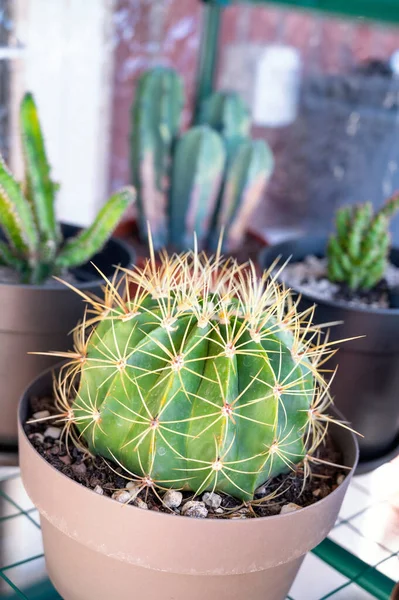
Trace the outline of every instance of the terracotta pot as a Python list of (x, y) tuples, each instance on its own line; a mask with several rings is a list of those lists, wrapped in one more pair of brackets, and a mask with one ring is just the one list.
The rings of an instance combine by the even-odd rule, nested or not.
[[(67, 335), (83, 316), (85, 305), (81, 297), (66, 286), (61, 285), (49, 286), (0, 283), (0, 378), (1, 388), (0, 411), (0, 449), (15, 453), (17, 441), (17, 407), (22, 392), (32, 379), (45, 369), (59, 361), (49, 356), (27, 355), (31, 351), (68, 350), (72, 345), (72, 336)], [(107, 277), (113, 275), (116, 263), (126, 267), (133, 259), (133, 253), (127, 246), (117, 240), (111, 239), (100, 253), (93, 257), (93, 261)], [(73, 271), (78, 281), (76, 287), (86, 293), (91, 293), (101, 296), (103, 282), (93, 265), (89, 263)], [(80, 228), (69, 225), (63, 225), (63, 234), (67, 238), (77, 233)]]
[(284, 600), (306, 553), (321, 542), (333, 527), (357, 461), (357, 442), (350, 432), (337, 426), (331, 428), (332, 437), (342, 451), (345, 465), (351, 468), (347, 478), (330, 495), (315, 504), (292, 513), (257, 519), (239, 520), (205, 520), (171, 515), (119, 504), (114, 500), (101, 496), (68, 478), (47, 463), (31, 445), (22, 427), (28, 416), (29, 397), (51, 393), (51, 373), (47, 372), (32, 383), (22, 398), (19, 415), (20, 464), (23, 481), (28, 494), (40, 513), (47, 567), (52, 582), (64, 600), (104, 600), (135, 597), (151, 600), (204, 600)]

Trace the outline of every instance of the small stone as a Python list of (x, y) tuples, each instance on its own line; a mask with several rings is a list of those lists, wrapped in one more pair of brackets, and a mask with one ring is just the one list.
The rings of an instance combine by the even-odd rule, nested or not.
[(63, 455), (65, 456), (60, 456), (59, 459), (66, 465), (70, 465), (71, 463), (71, 457), (68, 455)]
[(206, 506), (207, 506), (213, 509), (218, 509), (221, 505), (222, 500), (221, 496), (215, 493), (211, 492), (207, 492), (203, 494), (202, 499)]
[(300, 506), (292, 502), (285, 505), (281, 508), (280, 514), (285, 514), (297, 511), (298, 510), (302, 508)]
[(100, 485), (96, 485), (94, 489), (94, 492), (100, 495), (103, 495), (104, 494), (104, 490), (103, 489)]
[(126, 486), (126, 488), (128, 491), (131, 499), (135, 499), (141, 491), (142, 487), (138, 482), (133, 481), (129, 481)]
[(215, 512), (217, 514), (223, 514), (224, 512), (223, 508), (220, 507), (220, 508), (215, 509), (214, 513)]
[(139, 508), (141, 509), (148, 510), (148, 506), (142, 499), (138, 498), (136, 498), (134, 502), (134, 505)]
[(84, 463), (80, 463), (76, 464), (76, 463), (72, 465), (72, 470), (73, 470), (75, 474), (82, 476), (86, 474), (86, 466)]
[(183, 494), (176, 490), (170, 489), (168, 490), (167, 490), (163, 497), (163, 504), (167, 507), (172, 509), (177, 508), (181, 505), (183, 498)]
[(60, 437), (61, 433), (61, 429), (53, 426), (49, 426), (45, 431), (44, 433), (44, 437), (49, 437), (56, 440), (57, 439)]
[(344, 474), (340, 474), (337, 476), (337, 480), (336, 480), (338, 485), (342, 484), (345, 479), (345, 475)]
[(321, 490), (322, 489), (318, 488), (314, 490), (313, 490), (312, 494), (314, 495), (312, 496), (319, 497), (321, 494)]
[(208, 511), (204, 503), (199, 501), (187, 501), (183, 506), (180, 513), (184, 516), (196, 518), (206, 518), (208, 514)]
[(47, 410), (43, 410), (41, 411), (35, 412), (32, 417), (33, 417), (34, 420), (43, 419), (50, 417), (50, 412)]
[(112, 498), (117, 501), (121, 503), (126, 503), (130, 501), (131, 499), (130, 493), (126, 490), (118, 490), (112, 494)]
[(231, 519), (235, 520), (240, 519), (246, 519), (249, 515), (249, 514), (248, 510), (244, 508), (245, 509), (241, 509), (236, 512), (232, 514)]
[(44, 441), (44, 435), (40, 433), (33, 433), (28, 436), (30, 440), (35, 440), (41, 443), (45, 442)]
[(263, 484), (255, 490), (255, 495), (262, 496), (264, 496), (266, 494), (266, 490), (267, 488), (266, 484)]

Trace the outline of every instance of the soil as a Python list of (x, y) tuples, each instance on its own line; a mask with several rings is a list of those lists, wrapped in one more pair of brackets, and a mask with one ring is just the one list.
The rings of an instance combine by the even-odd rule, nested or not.
[(399, 288), (399, 268), (392, 264), (388, 265), (384, 278), (371, 290), (361, 290), (353, 291), (347, 285), (329, 281), (326, 274), (327, 263), (325, 258), (318, 258), (314, 256), (308, 256), (301, 262), (288, 264), (279, 277), (287, 286), (301, 293), (309, 294), (318, 300), (335, 301), (343, 305), (358, 307), (365, 307), (378, 309), (397, 308), (397, 303), (394, 298)]
[[(296, 509), (310, 505), (323, 498), (333, 491), (344, 479), (347, 473), (345, 469), (318, 463), (312, 465), (312, 474), (303, 486), (304, 475), (302, 465), (298, 465), (296, 471), (276, 477), (258, 489), (254, 501), (245, 503), (222, 493), (217, 493), (221, 498), (221, 506), (217, 509), (208, 508), (207, 518), (241, 518), (262, 517), (279, 514), (284, 506), (291, 505), (284, 510)], [(25, 431), (35, 449), (50, 464), (65, 475), (88, 488), (109, 497), (117, 491), (125, 489), (129, 479), (123, 476), (123, 470), (117, 465), (98, 456), (94, 457), (76, 447), (70, 442), (67, 447), (62, 439), (56, 439), (44, 434), (47, 428), (54, 425), (51, 420), (25, 424)], [(183, 492), (183, 500), (180, 507), (172, 510), (166, 507), (151, 489), (146, 488), (134, 499), (134, 504), (154, 511), (180, 514), (180, 510), (186, 501), (194, 498), (192, 492)], [(339, 465), (342, 461), (342, 457), (327, 435), (325, 444), (319, 447), (314, 457)], [(50, 415), (57, 414), (52, 397), (31, 397), (31, 414), (41, 411), (49, 411)], [(278, 496), (270, 500), (270, 494), (278, 489)], [(200, 496), (194, 500), (201, 500)]]

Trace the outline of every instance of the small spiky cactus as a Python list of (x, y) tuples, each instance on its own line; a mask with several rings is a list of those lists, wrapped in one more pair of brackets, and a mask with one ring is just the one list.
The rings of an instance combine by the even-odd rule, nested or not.
[(225, 152), (222, 139), (219, 134), (206, 125), (191, 128), (178, 140), (174, 156), (169, 210), (170, 222), (170, 243), (180, 251), (190, 247), (193, 239), (193, 233), (195, 230), (200, 248), (204, 248), (208, 239), (210, 223), (215, 209), (224, 171), (225, 159)]
[[(243, 500), (251, 500), (258, 486), (273, 476), (294, 470), (299, 462), (307, 474), (315, 450), (324, 438), (330, 417), (325, 412), (330, 402), (328, 387), (322, 376), (321, 365), (333, 351), (327, 342), (320, 343), (321, 333), (311, 323), (312, 309), (300, 314), (288, 291), (279, 286), (267, 272), (258, 280), (253, 266), (245, 270), (234, 261), (222, 261), (219, 252), (211, 259), (195, 251), (170, 257), (163, 253), (161, 266), (157, 268), (154, 254), (144, 268), (125, 272), (125, 280), (118, 288), (108, 281), (104, 303), (87, 298), (92, 305), (85, 321), (75, 332), (75, 352), (55, 354), (69, 359), (55, 382), (55, 392), (60, 413), (56, 418), (64, 422), (64, 433), (71, 435), (77, 444), (85, 442), (91, 452), (111, 460), (123, 467), (126, 477), (137, 481), (142, 488), (162, 489), (175, 488), (191, 490), (197, 495), (207, 490), (224, 492)], [(133, 282), (137, 288), (134, 297), (122, 297), (120, 291)]]
[(373, 208), (370, 202), (354, 207), (346, 206), (338, 210), (336, 216), (336, 233), (330, 237), (327, 249), (328, 269), (328, 277), (330, 281), (346, 283), (351, 290), (367, 290), (373, 288), (383, 277), (387, 266), (390, 247), (389, 220), (399, 208), (399, 193), (395, 193), (377, 213), (373, 215)]
[(61, 273), (65, 269), (76, 267), (86, 262), (103, 247), (128, 206), (134, 199), (134, 188), (126, 188), (113, 195), (99, 213), (95, 221), (90, 227), (64, 243), (55, 215), (55, 197), (58, 186), (50, 179), (50, 170), (36, 106), (32, 95), (28, 92), (22, 100), (20, 110), (20, 122), (23, 152), (25, 164), (25, 180), (22, 186), (16, 181), (0, 156), (0, 226), (7, 241), (0, 241), (0, 264), (13, 268), (18, 272), (22, 283), (41, 284), (52, 275)]
[(138, 81), (132, 112), (131, 143), (131, 164), (132, 182), (137, 190), (137, 203), (139, 214), (140, 235), (145, 240), (147, 235), (147, 223), (150, 223), (155, 247), (160, 248), (168, 242), (168, 198), (170, 183), (173, 144), (180, 130), (184, 96), (182, 78), (172, 69), (159, 66), (144, 72)]
[(262, 140), (248, 140), (239, 146), (232, 157), (227, 167), (220, 198), (214, 221), (213, 240), (210, 245), (214, 247), (216, 242), (219, 238), (221, 230), (224, 230), (224, 250), (233, 251), (239, 247), (243, 240), (250, 216), (261, 199), (274, 168), (274, 162), (273, 155), (268, 145)]
[(217, 91), (204, 101), (200, 113), (200, 123), (208, 125), (218, 132), (223, 137), (226, 147), (228, 160), (241, 143), (249, 138), (251, 123), (249, 110), (240, 95), (235, 92), (227, 91)]

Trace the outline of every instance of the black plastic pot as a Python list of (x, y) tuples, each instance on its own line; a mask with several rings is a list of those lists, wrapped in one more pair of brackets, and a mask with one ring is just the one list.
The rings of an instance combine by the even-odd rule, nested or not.
[[(328, 367), (333, 368), (338, 364), (339, 368), (331, 388), (337, 406), (345, 415), (356, 431), (365, 436), (359, 439), (360, 457), (358, 472), (366, 472), (387, 461), (399, 452), (399, 309), (373, 309), (344, 306), (334, 301), (324, 301), (303, 293), (300, 308), (305, 309), (312, 305), (317, 304), (314, 321), (319, 324), (335, 322), (343, 322), (331, 328), (330, 340), (337, 340), (361, 336), (365, 337), (343, 343), (339, 351), (329, 362)], [(270, 266), (276, 258), (281, 257), (282, 261), (289, 259), (293, 262), (299, 262), (309, 255), (323, 257), (326, 245), (326, 238), (310, 238), (292, 240), (267, 248), (260, 254), (259, 261), (262, 269)], [(390, 259), (395, 265), (399, 266), (399, 249), (392, 249)]]
[[(46, 356), (28, 355), (28, 351), (35, 351), (68, 350), (72, 344), (72, 336), (68, 335), (83, 315), (85, 306), (81, 297), (64, 285), (44, 286), (0, 283), (0, 382), (1, 386), (0, 409), (0, 449), (12, 451), (16, 449), (17, 439), (17, 405), (21, 394), (30, 381), (45, 369), (60, 360)], [(107, 277), (112, 275), (117, 264), (126, 267), (134, 260), (132, 250), (125, 244), (115, 239), (110, 239), (102, 251), (93, 257), (92, 261)], [(78, 281), (76, 287), (85, 292), (89, 292), (101, 296), (103, 281), (92, 264), (87, 264), (73, 271)], [(74, 236), (80, 228), (70, 225), (62, 225), (63, 234), (66, 238)]]

